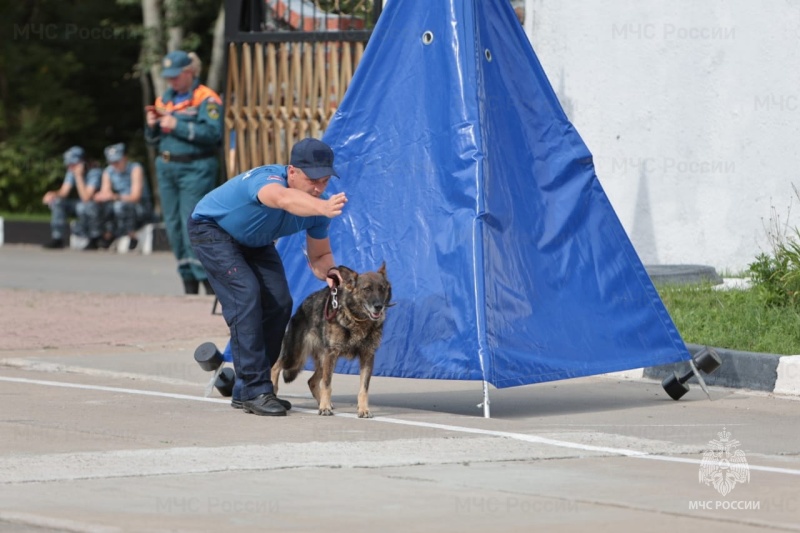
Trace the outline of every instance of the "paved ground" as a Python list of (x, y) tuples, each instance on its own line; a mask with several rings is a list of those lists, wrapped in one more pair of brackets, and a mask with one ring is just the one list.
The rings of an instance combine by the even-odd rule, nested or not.
[[(492, 420), (481, 418), (479, 383), (375, 378), (371, 387), (372, 420), (355, 419), (356, 377), (336, 375), (333, 382), (337, 417), (319, 418), (302, 380), (281, 390), (296, 406), (285, 419), (260, 418), (232, 410), (225, 399), (202, 397), (208, 376), (192, 361), (192, 351), (202, 341), (226, 342), (223, 318), (210, 315), (210, 297), (182, 297), (171, 257), (157, 253), (149, 256), (53, 252), (22, 246), (0, 246), (0, 509), (0, 532), (86, 531), (478, 531), (558, 531), (697, 530), (722, 532), (800, 529), (800, 430), (797, 426), (798, 398), (712, 387), (712, 402), (696, 387), (678, 403), (669, 399), (656, 381), (604, 376), (492, 391)], [(729, 463), (709, 458), (707, 471), (700, 470), (704, 455), (727, 445)], [(706, 471), (709, 485), (699, 481)]]

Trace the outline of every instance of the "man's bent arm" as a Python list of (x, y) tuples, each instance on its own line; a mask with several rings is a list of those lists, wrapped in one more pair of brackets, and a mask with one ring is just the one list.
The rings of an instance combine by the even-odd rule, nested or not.
[(335, 265), (329, 238), (319, 239), (314, 239), (307, 235), (307, 252), (309, 264), (315, 276), (322, 281), (326, 280), (329, 269), (333, 268)]

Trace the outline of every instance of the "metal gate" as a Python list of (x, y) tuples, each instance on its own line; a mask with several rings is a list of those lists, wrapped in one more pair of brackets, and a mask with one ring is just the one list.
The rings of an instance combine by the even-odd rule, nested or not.
[(225, 145), (227, 178), (263, 164), (288, 164), (290, 149), (296, 141), (308, 136), (321, 137), (347, 89), (381, 9), (381, 0), (364, 0), (347, 2), (343, 0), (226, 0), (226, 19), (227, 71), (225, 92)]

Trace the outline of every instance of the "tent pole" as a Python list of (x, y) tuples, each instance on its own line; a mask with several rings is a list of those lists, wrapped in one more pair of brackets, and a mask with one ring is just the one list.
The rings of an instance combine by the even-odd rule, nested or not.
[(484, 380), (483, 383), (483, 403), (482, 403), (484, 411), (484, 418), (490, 418), (490, 406), (488, 382)]

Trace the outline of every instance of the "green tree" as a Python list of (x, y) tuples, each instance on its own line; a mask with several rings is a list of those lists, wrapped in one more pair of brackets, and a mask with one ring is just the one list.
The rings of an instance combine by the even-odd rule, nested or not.
[[(173, 37), (172, 46), (197, 51), (203, 59), (211, 57), (214, 24), (219, 15), (222, 0), (15, 0), (0, 3), (0, 211), (26, 213), (48, 211), (39, 201), (45, 191), (58, 185), (65, 174), (60, 155), (71, 145), (82, 145), (89, 155), (102, 161), (102, 149), (110, 143), (125, 142), (132, 158), (145, 161), (147, 153), (143, 140), (144, 105), (154, 100), (152, 65), (157, 65), (167, 48), (167, 37)], [(152, 6), (159, 14), (155, 47), (148, 55), (143, 48), (150, 33), (143, 26), (144, 5)]]
[(113, 142), (130, 141), (141, 126), (141, 113), (131, 114), (126, 103), (133, 99), (138, 102), (138, 83), (131, 77), (131, 68), (138, 54), (140, 37), (135, 30), (141, 10), (123, 8), (102, 0), (65, 1), (55, 0), (25, 0), (0, 4), (0, 190), (0, 210), (15, 212), (47, 211), (40, 203), (41, 195), (60, 181), (64, 172), (60, 154), (71, 145), (82, 145), (90, 155), (99, 156), (104, 146)]

